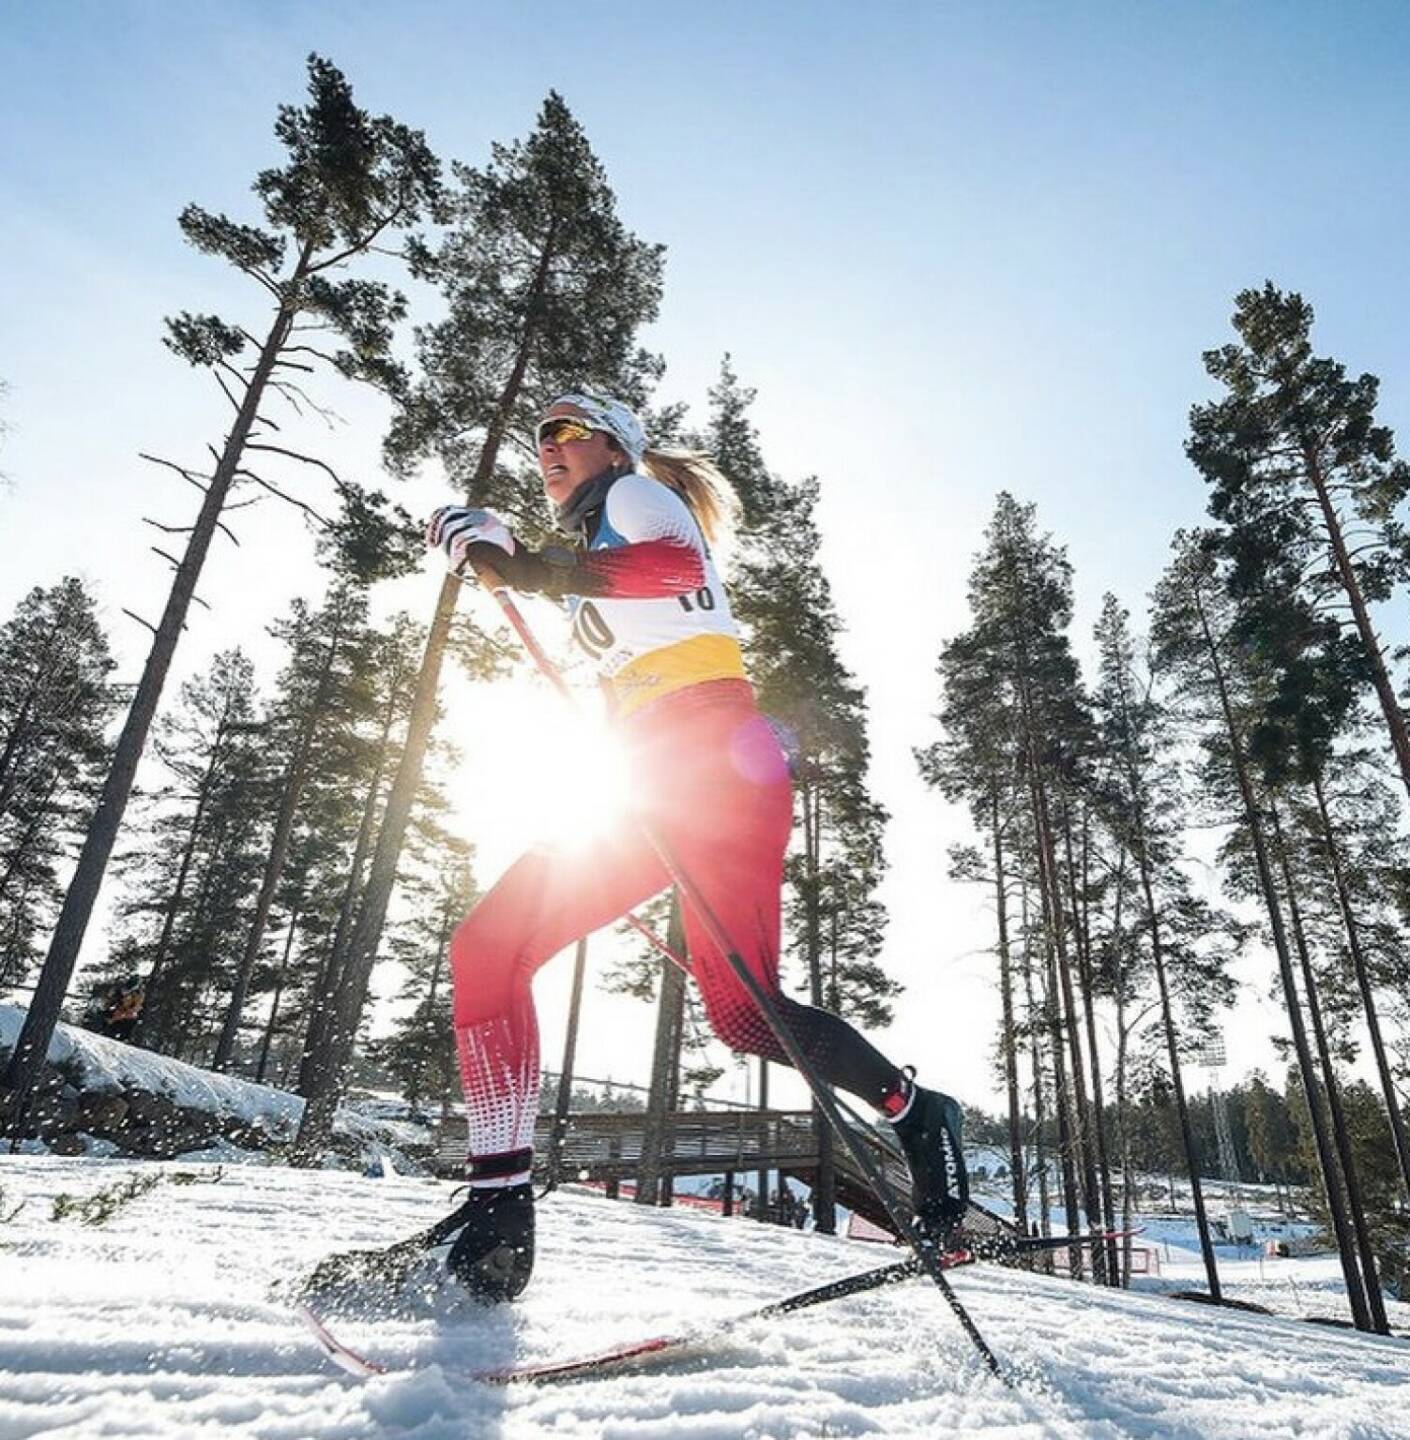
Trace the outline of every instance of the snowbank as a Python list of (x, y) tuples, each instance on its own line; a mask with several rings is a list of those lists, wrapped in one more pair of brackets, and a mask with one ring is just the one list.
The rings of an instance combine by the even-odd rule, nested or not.
[[(276, 1088), (216, 1073), (72, 1026), (57, 1025), (46, 1055), (46, 1069), (30, 1112), (29, 1134), (34, 1142), (63, 1155), (94, 1155), (118, 1145), (127, 1153), (158, 1158), (191, 1157), (227, 1160), (244, 1158), (293, 1141), (305, 1106), (302, 1098)], [(407, 1153), (428, 1141), (425, 1130), (378, 1114), (360, 1114), (354, 1104), (341, 1106), (334, 1121), (334, 1149), (325, 1157), (328, 1164), (351, 1164), (360, 1168), (390, 1153), (398, 1169), (416, 1169)], [(15, 1047), (26, 1013), (22, 1006), (0, 1002), (0, 1063)]]
[[(117, 1093), (137, 1090), (161, 1096), (182, 1107), (261, 1126), (271, 1134), (292, 1137), (302, 1113), (303, 1099), (267, 1086), (221, 1075), (65, 1024), (57, 1025), (45, 1059), (78, 1089), (86, 1093)], [(0, 1002), (0, 1052), (13, 1051), (27, 1011), (21, 1006)]]
[[(467, 1378), (478, 1367), (570, 1356), (746, 1310), (781, 1293), (877, 1263), (876, 1248), (797, 1232), (555, 1191), (540, 1207), (538, 1272), (521, 1303), (415, 1320), (340, 1321), (340, 1332), (398, 1371), (364, 1383), (334, 1371), (270, 1287), (334, 1248), (389, 1242), (442, 1216), (453, 1206), (451, 1182), (249, 1166), (226, 1169), (27, 1157), (0, 1158), (0, 1215), (10, 1216), (0, 1254), (0, 1437), (62, 1436), (64, 1440), (291, 1440), (531, 1440), (818, 1440), (822, 1437), (1143, 1440), (1405, 1440), (1410, 1345), (1287, 1320), (1234, 1313), (994, 1269), (957, 1271), (954, 1285), (1017, 1384), (1009, 1391), (985, 1376), (939, 1296), (922, 1281), (738, 1329), (728, 1343), (654, 1369), (549, 1388), (492, 1390)], [(158, 1172), (171, 1178), (115, 1209), (104, 1224), (84, 1223), (96, 1196)], [(61, 1191), (74, 1198), (51, 1220)]]

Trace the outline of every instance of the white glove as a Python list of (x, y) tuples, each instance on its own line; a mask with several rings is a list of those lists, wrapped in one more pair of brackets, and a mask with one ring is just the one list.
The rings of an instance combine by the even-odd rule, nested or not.
[(444, 506), (433, 512), (426, 529), (427, 548), (441, 548), (446, 552), (448, 568), (457, 575), (463, 573), (470, 557), (470, 547), (478, 542), (496, 546), (511, 557), (516, 551), (516, 542), (511, 532), (499, 517), (487, 510), (461, 506)]

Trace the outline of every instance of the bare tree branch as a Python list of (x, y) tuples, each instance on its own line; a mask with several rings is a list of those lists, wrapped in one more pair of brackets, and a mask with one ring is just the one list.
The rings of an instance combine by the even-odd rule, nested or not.
[(351, 488), (331, 466), (322, 460), (283, 447), (260, 443), (248, 443), (247, 450), (278, 454), (318, 468), (325, 472), (341, 492)]
[[(141, 521), (167, 534), (189, 534), (194, 530), (195, 526), (168, 526), (149, 517), (142, 516)], [(217, 527), (238, 547), (240, 543), (237, 538), (221, 520), (216, 520)], [(235, 507), (225, 506), (227, 510)]]
[(311, 506), (295, 497), (288, 494), (275, 485), (249, 470), (241, 469), (236, 471), (236, 477), (247, 479), (258, 485), (276, 497), (285, 501), (303, 512), (325, 529), (332, 529), (332, 524)]
[(349, 247), (323, 261), (309, 267), (309, 273), (316, 273), (336, 267), (352, 256), (369, 248), (381, 233), (395, 223), (406, 207), (406, 199), (404, 195), (386, 216), (376, 223), (372, 229), (362, 238), (354, 241)]
[(293, 407), (301, 417), (303, 413), (296, 400), (301, 400), (303, 404), (319, 416), (330, 430), (346, 423), (340, 415), (312, 400), (302, 388), (290, 381), (271, 379), (270, 386), (283, 396)]
[(147, 629), (155, 637), (157, 633), (156, 627), (129, 609), (123, 608), (122, 613), (126, 615)]
[(304, 353), (311, 354), (331, 365), (337, 366), (335, 357), (312, 346), (307, 345), (283, 346), (283, 353), (289, 354), (298, 353)]
[(154, 464), (173, 470), (204, 494), (208, 487), (202, 480), (210, 481), (211, 477), (200, 472), (194, 472), (171, 461), (142, 452), (138, 452), (140, 458)]
[(248, 382), (243, 374), (227, 360), (223, 359), (217, 360), (217, 365), (224, 370), (246, 390), (248, 390)]
[(212, 374), (225, 395), (238, 414), (241, 407), (239, 402), (235, 397), (218, 371), (213, 369)]

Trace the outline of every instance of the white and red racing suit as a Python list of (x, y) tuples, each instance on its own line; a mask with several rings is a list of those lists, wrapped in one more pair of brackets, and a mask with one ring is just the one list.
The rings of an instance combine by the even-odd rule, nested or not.
[[(844, 1021), (780, 995), (778, 976), (783, 859), (793, 820), (788, 762), (745, 677), (739, 638), (714, 561), (691, 511), (672, 489), (644, 475), (630, 472), (613, 481), (599, 510), (587, 517), (587, 553), (576, 557), (575, 573), (585, 593), (568, 597), (574, 635), (609, 689), (641, 799), (637, 810), (691, 877), (750, 971), (769, 990), (822, 1075), (888, 1112), (902, 1104), (905, 1077)], [(539, 845), (517, 860), (456, 930), (451, 944), (455, 1035), (469, 1123), (468, 1174), (475, 1184), (520, 1184), (530, 1171), (539, 1086), (539, 1044), (530, 982), (540, 966), (579, 937), (612, 922), (664, 889), (670, 879), (635, 818), (628, 818), (591, 853), (578, 855)], [(688, 903), (683, 909), (689, 963), (714, 1031), (730, 1048), (787, 1061), (769, 1026)]]

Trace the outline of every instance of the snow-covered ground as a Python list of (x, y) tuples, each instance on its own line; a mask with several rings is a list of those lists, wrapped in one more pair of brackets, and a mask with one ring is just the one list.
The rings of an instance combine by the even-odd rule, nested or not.
[[(729, 1440), (848, 1436), (1159, 1437), (1410, 1437), (1410, 1344), (1021, 1274), (971, 1268), (955, 1285), (1019, 1385), (1006, 1391), (981, 1370), (939, 1297), (923, 1281), (746, 1328), (727, 1346), (650, 1371), (542, 1388), (489, 1389), (467, 1378), (473, 1368), (569, 1355), (747, 1309), (786, 1290), (877, 1263), (885, 1250), (686, 1211), (652, 1211), (579, 1193), (556, 1193), (541, 1206), (539, 1271), (521, 1303), (456, 1319), (343, 1323), (340, 1333), (405, 1371), (364, 1383), (335, 1371), (269, 1288), (334, 1247), (382, 1242), (420, 1227), (449, 1209), (453, 1187), (445, 1181), (251, 1165), (216, 1167), (19, 1156), (0, 1161), (0, 1438), (233, 1436), (288, 1440), (610, 1437), (614, 1440)], [(73, 1208), (53, 1219), (61, 1192), (78, 1202), (138, 1176), (165, 1178), (94, 1226)]]

